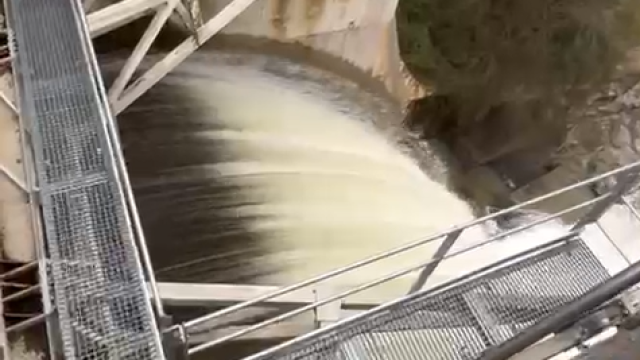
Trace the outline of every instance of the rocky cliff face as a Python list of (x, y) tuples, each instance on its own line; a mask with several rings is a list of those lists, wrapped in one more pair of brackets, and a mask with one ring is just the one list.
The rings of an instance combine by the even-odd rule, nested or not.
[(481, 178), (487, 185), (478, 190), (475, 182), (465, 190), (482, 202), (498, 204), (515, 200), (514, 191), (530, 190), (551, 174), (570, 173), (562, 178), (572, 181), (611, 166), (638, 158), (637, 152), (628, 146), (613, 145), (626, 139), (634, 101), (629, 94), (621, 95), (630, 77), (615, 78), (626, 53), (640, 41), (635, 30), (640, 26), (640, 9), (636, 1), (620, 0), (605, 3), (593, 1), (580, 2), (566, 1), (561, 6), (550, 2), (502, 1), (469, 2), (454, 0), (409, 0), (400, 3), (397, 15), (400, 48), (407, 66), (419, 80), (433, 88), (434, 93), (411, 104), (408, 119), (409, 124), (426, 138), (437, 138), (445, 144), (468, 178)]

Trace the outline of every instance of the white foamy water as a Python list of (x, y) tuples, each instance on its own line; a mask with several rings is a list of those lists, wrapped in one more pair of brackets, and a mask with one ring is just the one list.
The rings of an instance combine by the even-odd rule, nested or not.
[[(155, 266), (161, 279), (171, 281), (187, 281), (290, 284), (354, 262), (473, 219), (470, 207), (430, 176), (379, 130), (382, 124), (399, 123), (399, 114), (382, 105), (372, 111), (371, 105), (384, 101), (364, 93), (353, 84), (340, 82), (326, 73), (271, 58), (225, 55), (201, 55), (191, 59), (121, 117), (123, 140)], [(332, 284), (341, 287), (350, 287), (431, 259), (442, 239), (341, 277)], [(517, 251), (502, 245), (472, 252), (442, 263), (429, 284), (439, 283), (495, 261)], [(415, 273), (378, 290), (390, 297), (405, 293), (415, 278)], [(474, 228), (465, 232), (455, 249), (460, 249), (485, 240), (487, 236), (483, 228)]]

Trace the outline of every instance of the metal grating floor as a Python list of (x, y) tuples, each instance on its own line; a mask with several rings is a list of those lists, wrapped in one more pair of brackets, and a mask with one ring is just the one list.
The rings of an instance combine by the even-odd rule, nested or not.
[(32, 138), (42, 205), (47, 251), (48, 287), (57, 311), (65, 359), (161, 359), (163, 355), (152, 309), (147, 296), (143, 276), (132, 233), (127, 221), (122, 191), (118, 181), (105, 127), (104, 103), (95, 81), (95, 65), (88, 54), (93, 50), (86, 46), (88, 37), (80, 15), (81, 3), (77, 0), (8, 0), (6, 8), (14, 42), (12, 50), (22, 117), (29, 126)]
[(382, 306), (365, 317), (357, 318), (333, 328), (328, 328), (312, 337), (296, 341), (275, 351), (250, 359), (271, 360), (407, 360), (413, 359), (474, 360), (486, 349), (501, 343), (535, 322), (585, 293), (593, 287), (610, 277), (599, 261), (580, 239), (557, 245), (541, 253), (510, 266), (491, 270), (459, 285), (453, 284), (437, 290), (425, 292), (388, 306)]

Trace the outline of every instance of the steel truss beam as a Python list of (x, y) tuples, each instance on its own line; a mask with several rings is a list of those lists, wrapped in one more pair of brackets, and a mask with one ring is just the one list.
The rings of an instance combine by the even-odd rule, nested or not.
[[(15, 115), (14, 119), (18, 120), (19, 115), (19, 111), (13, 99), (14, 98), (13, 94), (7, 94), (3, 91), (0, 91), (0, 102), (5, 104), (11, 111)], [(0, 56), (0, 70), (6, 65), (10, 66), (12, 59), (10, 54)], [(0, 53), (5, 53), (3, 52), (8, 50), (8, 46), (2, 46), (0, 49)], [(11, 85), (9, 89), (12, 90)]]
[(91, 37), (95, 38), (132, 22), (144, 16), (149, 14), (162, 5), (168, 2), (165, 0), (125, 0), (118, 3), (111, 5), (87, 15), (87, 20), (90, 31)]
[(169, 0), (164, 4), (160, 5), (157, 9), (156, 13), (144, 33), (131, 55), (127, 60), (120, 73), (109, 90), (108, 97), (112, 104), (119, 99), (123, 91), (148, 51), (179, 2), (178, 0)]
[(8, 97), (7, 96), (4, 92), (0, 91), (0, 99), (2, 102), (2, 103), (6, 104), (13, 113), (14, 115), (18, 116), (19, 114), (17, 107), (13, 101)]
[[(86, 0), (84, 4), (85, 10), (88, 14), (87, 19), (89, 26), (89, 30), (92, 38), (98, 37), (109, 32), (134, 21), (146, 15), (152, 14), (157, 8), (167, 3), (167, 0), (124, 0), (95, 11), (93, 9), (97, 0)], [(189, 28), (196, 29), (202, 25), (202, 19), (200, 15), (200, 7), (199, 0), (180, 0), (175, 9), (183, 24)]]
[(10, 182), (19, 189), (25, 194), (29, 194), (30, 192), (29, 188), (27, 186), (19, 177), (6, 167), (1, 164), (0, 165), (0, 175), (4, 176)]
[[(200, 47), (204, 43), (251, 5), (256, 0), (235, 0), (228, 5), (217, 15), (202, 26), (198, 0), (125, 0), (90, 14), (87, 17), (91, 35), (94, 38), (127, 24), (151, 13), (155, 13), (146, 30), (109, 90), (108, 95), (114, 114), (118, 114), (143, 94)], [(187, 27), (191, 28), (192, 33), (186, 40), (130, 85), (131, 79), (163, 27), (175, 11)]]
[[(13, 172), (7, 167), (0, 163), (0, 177), (6, 178), (11, 184), (15, 186), (19, 189), (25, 194), (29, 194), (30, 190), (26, 183), (21, 178), (21, 176), (19, 176)], [(0, 102), (4, 103), (12, 112), (19, 126), (19, 112), (14, 102), (12, 101), (11, 96), (6, 94), (2, 91), (0, 91)]]
[[(235, 0), (230, 3), (215, 16), (203, 24), (199, 12), (199, 4), (197, 0), (124, 0), (124, 1), (108, 6), (87, 16), (91, 36), (94, 38), (132, 22), (144, 16), (155, 12), (154, 16), (138, 43), (109, 90), (108, 94), (113, 113), (117, 115), (125, 109), (199, 48), (204, 43), (220, 31), (252, 4), (257, 0)], [(192, 28), (192, 34), (177, 47), (138, 78), (130, 83), (134, 74), (163, 27), (175, 10), (183, 21)]]
[[(230, 3), (215, 16), (192, 32), (194, 33), (127, 87), (131, 77), (146, 54), (162, 27), (177, 5), (177, 0), (161, 1), (165, 6), (157, 5), (157, 12), (146, 31), (109, 92), (109, 97), (113, 113), (117, 115), (125, 109), (193, 53), (204, 43), (216, 34), (252, 4), (257, 0), (235, 0)], [(146, 10), (141, 9), (150, 9), (149, 2), (154, 0), (127, 0), (126, 3), (130, 6), (132, 13), (126, 14), (124, 10), (115, 8), (111, 10), (114, 16), (120, 15), (119, 21), (112, 20), (107, 26), (107, 17), (103, 14), (98, 17), (97, 13), (89, 16), (90, 26), (92, 30), (92, 35), (104, 33), (107, 29), (113, 29), (118, 24), (123, 24), (127, 21), (132, 21), (144, 15)], [(100, 13), (118, 5), (123, 7), (125, 3), (113, 5), (98, 12)], [(135, 2), (139, 7), (130, 5)], [(190, 6), (189, 10), (193, 10), (195, 6)], [(197, 24), (197, 20), (192, 23)]]
[[(159, 294), (164, 304), (177, 307), (209, 307), (230, 306), (242, 302), (252, 300), (257, 297), (280, 289), (276, 286), (246, 285), (211, 284), (178, 283), (160, 282), (157, 285)], [(325, 295), (334, 293), (339, 289), (323, 289), (319, 287), (299, 290), (264, 302), (270, 306), (279, 306), (286, 307), (307, 305), (316, 301), (319, 291)], [(369, 309), (390, 300), (388, 296), (377, 296), (371, 295), (366, 297), (362, 296), (358, 299), (346, 300), (342, 303), (343, 307), (351, 309)]]
[(6, 309), (13, 304), (18, 304), (26, 298), (40, 296), (41, 285), (30, 281), (24, 282), (33, 275), (31, 273), (38, 273), (38, 261), (22, 264), (4, 260), (0, 262), (4, 272), (0, 273), (0, 284), (2, 287), (2, 293), (1, 295), (3, 314), (0, 314), (6, 319), (12, 319), (14, 323), (4, 329), (6, 334), (16, 333), (27, 329), (44, 321), (47, 315), (43, 313), (32, 313), (34, 309), (22, 309), (18, 306), (13, 312)]
[(197, 36), (196, 30), (202, 26), (203, 20), (201, 14), (200, 4), (199, 0), (182, 0), (176, 8), (176, 12), (177, 12), (182, 22), (187, 28), (192, 30), (192, 35)]

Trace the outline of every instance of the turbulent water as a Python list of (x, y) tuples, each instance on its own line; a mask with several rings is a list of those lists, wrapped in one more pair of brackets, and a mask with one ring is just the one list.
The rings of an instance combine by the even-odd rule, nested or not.
[[(360, 90), (356, 85), (316, 69), (273, 57), (243, 54), (201, 53), (192, 57), (119, 117), (123, 144), (157, 276), (164, 281), (277, 284), (290, 284), (353, 262), (474, 218), (470, 207), (426, 173), (442, 171), (437, 158), (425, 162), (434, 165), (420, 168), (387, 130), (397, 123), (400, 115), (390, 102)], [(441, 241), (429, 245), (340, 278), (336, 286), (351, 286), (430, 259)], [(446, 263), (439, 268), (433, 281), (439, 282), (496, 259), (495, 252), (487, 251)], [(466, 246), (487, 238), (483, 229), (471, 229), (459, 246)], [(392, 285), (394, 296), (407, 290), (412, 277), (407, 277)]]

